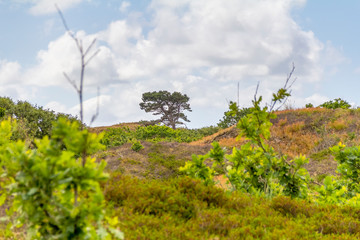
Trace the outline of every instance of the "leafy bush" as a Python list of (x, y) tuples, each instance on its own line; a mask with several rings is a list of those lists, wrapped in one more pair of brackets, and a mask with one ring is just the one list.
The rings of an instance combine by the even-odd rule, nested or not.
[(144, 140), (154, 142), (166, 141), (185, 142), (190, 142), (198, 140), (206, 136), (213, 134), (219, 130), (219, 128), (211, 126), (198, 129), (186, 129), (180, 128), (175, 130), (167, 126), (153, 125), (148, 126), (140, 126), (132, 131), (128, 128), (124, 127), (120, 128), (110, 128), (106, 130), (102, 143), (108, 147), (120, 146), (130, 141), (134, 140)]
[(325, 102), (319, 106), (321, 107), (329, 109), (335, 109), (340, 108), (344, 109), (348, 109), (352, 106), (346, 101), (341, 99), (342, 98), (339, 98)]
[(132, 136), (131, 132), (129, 128), (110, 128), (106, 130), (104, 136), (101, 140), (101, 143), (108, 147), (111, 147), (120, 146), (128, 142), (132, 137)]
[(226, 128), (233, 126), (238, 123), (238, 122), (241, 118), (246, 116), (249, 112), (250, 114), (250, 109), (248, 108), (240, 108), (237, 104), (237, 103), (230, 101), (229, 106), (229, 110), (225, 112), (224, 113), (223, 119), (218, 123), (218, 127), (223, 128), (223, 129)]
[(107, 199), (113, 217), (118, 217), (119, 221), (116, 226), (123, 230), (127, 239), (274, 239), (278, 239), (280, 235), (282, 239), (358, 239), (360, 235), (360, 212), (357, 208), (315, 204), (304, 200), (299, 200), (281, 196), (276, 197), (271, 200), (242, 193), (236, 192), (229, 194), (214, 186), (206, 186), (197, 180), (186, 177), (163, 181), (138, 179), (113, 172), (108, 183), (103, 185), (105, 198)]
[(318, 202), (325, 203), (347, 204), (349, 205), (360, 206), (360, 174), (359, 170), (360, 162), (360, 146), (347, 147), (340, 142), (338, 145), (330, 148), (331, 153), (334, 155), (335, 159), (338, 163), (337, 171), (340, 175), (338, 177), (334, 177), (328, 176), (324, 179), (324, 185), (318, 188), (319, 195), (317, 199)]
[(131, 148), (133, 151), (137, 152), (144, 148), (143, 146), (139, 141), (135, 141), (135, 143), (134, 141), (131, 147)]
[(311, 103), (309, 103), (304, 106), (307, 108), (313, 108), (315, 106)]
[[(270, 128), (272, 124), (270, 120), (276, 117), (272, 110), (276, 103), (281, 101), (290, 95), (286, 88), (282, 88), (274, 95), (269, 112), (267, 107), (260, 107), (262, 96), (257, 99), (253, 100), (253, 106), (248, 114), (240, 119), (237, 125), (240, 131), (240, 137), (243, 135), (248, 142), (242, 145), (240, 149), (234, 148), (232, 154), (225, 156), (225, 152), (217, 142), (213, 143), (213, 148), (208, 154), (201, 156), (193, 156), (193, 161), (186, 164), (181, 170), (193, 177), (202, 179), (207, 184), (213, 183), (213, 177), (216, 173), (214, 169), (218, 166), (223, 170), (230, 183), (233, 190), (248, 192), (254, 194), (264, 194), (265, 196), (272, 197), (281, 194), (292, 197), (307, 198), (307, 184), (309, 180), (309, 174), (303, 167), (309, 160), (303, 156), (294, 157), (289, 163), (286, 156), (281, 156), (270, 146), (266, 142), (270, 137)], [(211, 168), (203, 163), (207, 158), (211, 158), (214, 162)]]
[[(2, 179), (0, 190), (1, 195), (0, 206), (6, 198), (12, 199), (13, 203), (7, 215), (15, 217), (14, 225), (19, 226), (24, 224), (27, 228), (28, 239), (109, 239), (112, 234), (122, 239), (122, 234), (117, 230), (109, 227), (105, 228), (102, 223), (104, 216), (103, 209), (104, 205), (103, 196), (98, 183), (107, 179), (107, 175), (103, 173), (105, 162), (98, 164), (86, 154), (92, 154), (103, 146), (98, 143), (101, 137), (84, 130), (80, 131), (78, 122), (70, 122), (64, 119), (60, 119), (55, 123), (51, 139), (47, 136), (35, 140), (36, 149), (29, 149), (23, 141), (10, 141), (11, 132), (14, 124), (9, 121), (3, 121), (0, 125), (0, 175)], [(9, 238), (12, 234), (9, 224), (5, 235)]]
[(0, 97), (0, 108), (5, 109), (5, 116), (17, 119), (20, 125), (22, 125), (23, 131), (18, 132), (17, 138), (23, 140), (27, 138), (31, 140), (35, 137), (36, 138), (41, 138), (47, 135), (50, 136), (52, 128), (52, 123), (61, 117), (66, 118), (72, 121), (77, 121), (77, 119), (71, 115), (60, 113), (56, 113), (52, 110), (44, 109), (36, 105), (35, 106), (25, 101), (19, 101), (15, 104), (10, 98), (4, 97)]
[(6, 110), (5, 108), (1, 107), (0, 108), (0, 118), (3, 118), (5, 116)]

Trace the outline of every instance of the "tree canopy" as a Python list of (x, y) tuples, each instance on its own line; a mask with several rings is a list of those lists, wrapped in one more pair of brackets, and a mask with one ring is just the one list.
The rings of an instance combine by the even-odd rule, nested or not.
[(23, 139), (27, 138), (32, 139), (33, 137), (37, 138), (41, 138), (47, 135), (51, 135), (52, 127), (52, 123), (61, 117), (67, 118), (72, 121), (76, 121), (77, 119), (69, 114), (57, 113), (49, 109), (45, 109), (41, 106), (33, 105), (26, 101), (20, 101), (14, 102), (11, 98), (5, 97), (0, 97), (0, 110), (2, 117), (9, 117), (14, 118), (18, 120), (18, 131), (13, 133), (12, 138), (17, 139)]
[(142, 98), (142, 102), (139, 104), (141, 109), (147, 112), (153, 112), (153, 115), (161, 115), (159, 121), (166, 125), (176, 129), (176, 125), (185, 124), (179, 120), (183, 119), (186, 122), (190, 122), (187, 117), (182, 111), (192, 111), (188, 102), (190, 98), (185, 94), (179, 92), (175, 92), (171, 93), (167, 91), (155, 91), (143, 93)]

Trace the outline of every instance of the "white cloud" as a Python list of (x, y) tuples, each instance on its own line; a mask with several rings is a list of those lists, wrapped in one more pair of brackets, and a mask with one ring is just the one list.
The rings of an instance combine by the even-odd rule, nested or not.
[(120, 9), (119, 7), (119, 11), (123, 13), (127, 11), (127, 10), (130, 6), (131, 4), (127, 1), (123, 1), (121, 4)]
[(295, 103), (296, 107), (303, 108), (304, 108), (306, 104), (310, 103), (314, 105), (314, 107), (316, 107), (322, 104), (327, 101), (329, 101), (329, 98), (325, 96), (316, 93), (308, 97), (303, 98), (291, 97), (291, 99), (293, 99)]
[[(37, 57), (38, 61), (38, 65), (30, 69), (26, 73), (27, 79), (27, 83), (40, 87), (49, 86), (63, 86), (66, 81), (63, 73), (65, 73), (75, 82), (79, 85), (81, 66), (80, 54), (75, 41), (67, 34), (65, 34), (54, 41), (49, 43), (47, 50), (39, 51)], [(85, 60), (92, 56), (97, 50), (100, 50), (98, 54), (87, 64), (85, 69), (86, 85), (91, 86), (97, 86), (100, 84), (108, 84), (114, 81), (114, 79), (118, 79), (112, 52), (107, 47), (94, 45), (89, 52)], [(88, 35), (84, 32), (77, 32), (76, 37), (82, 40), (85, 52), (90, 43), (97, 37), (93, 35)]]
[(67, 9), (75, 6), (82, 2), (84, 0), (60, 0), (62, 1), (56, 0), (33, 0), (31, 1), (33, 5), (29, 10), (31, 14), (36, 15), (43, 15), (53, 13), (57, 11), (55, 5), (56, 4), (57, 4), (59, 8), (63, 11)]
[[(52, 101), (48, 103), (43, 107), (46, 109), (50, 109), (56, 112), (60, 112), (64, 113), (65, 112), (69, 112), (69, 108), (68, 110), (67, 108), (64, 104), (54, 101)], [(76, 115), (75, 113), (74, 117)]]
[(10, 62), (6, 60), (0, 60), (0, 96), (6, 96), (14, 99), (18, 99), (25, 100), (33, 97), (34, 88), (30, 88), (22, 84), (22, 70), (21, 65), (17, 62)]
[[(297, 88), (320, 81), (325, 67), (323, 63), (324, 57), (332, 57), (338, 60), (324, 64), (335, 66), (341, 62), (342, 54), (329, 44), (322, 44), (311, 31), (305, 31), (292, 19), (291, 12), (293, 8), (304, 6), (306, 0), (275, 0), (271, 1), (251, 0), (171, 0), (154, 0), (150, 5), (151, 17), (148, 21), (151, 28), (143, 26), (143, 22), (125, 19), (115, 21), (102, 31), (89, 35), (82, 31), (76, 33), (86, 46), (96, 37), (99, 41), (97, 46), (101, 51), (89, 64), (86, 69), (86, 85), (91, 93), (95, 92), (96, 86), (101, 86), (102, 91), (99, 123), (138, 120), (152, 115), (143, 113), (138, 106), (143, 92), (161, 90), (180, 91), (189, 95), (194, 112), (190, 115), (195, 118), (204, 118), (204, 125), (215, 124), (226, 109), (226, 100), (235, 100), (237, 95), (236, 84), (240, 81), (240, 104), (247, 106), (253, 96), (257, 82), (260, 82), (260, 93), (266, 99), (271, 97), (271, 93), (283, 85), (292, 63), (296, 66), (295, 76), (299, 79), (296, 83)], [(77, 80), (80, 72), (79, 54), (73, 39), (65, 34), (48, 44), (48, 48), (38, 53), (38, 64), (32, 68), (25, 71), (23, 82), (28, 85), (37, 87), (48, 86), (71, 87), (66, 81), (63, 75), (64, 71), (73, 79)], [(50, 11), (50, 1), (38, 1), (31, 11), (38, 14)], [(92, 113), (97, 99), (93, 96), (85, 102), (87, 106), (86, 112)], [(82, 1), (62, 1), (62, 8), (72, 7)], [(323, 101), (323, 97), (316, 94), (304, 100), (314, 102)], [(57, 109), (65, 109), (61, 102), (48, 104)], [(125, 11), (129, 6), (128, 2), (123, 1), (120, 8)], [(76, 112), (74, 107), (66, 106), (67, 111)], [(202, 116), (203, 112), (215, 112), (210, 116)]]
[(21, 67), (19, 63), (17, 62), (11, 62), (4, 60), (0, 60), (0, 84), (3, 86), (9, 84), (14, 84), (18, 83), (21, 70)]

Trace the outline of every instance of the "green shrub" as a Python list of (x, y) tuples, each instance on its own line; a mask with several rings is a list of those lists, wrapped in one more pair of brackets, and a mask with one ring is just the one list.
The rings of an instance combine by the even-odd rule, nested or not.
[(282, 214), (286, 216), (296, 217), (300, 215), (305, 215), (303, 216), (309, 217), (317, 212), (317, 209), (310, 203), (303, 200), (295, 200), (285, 196), (278, 196), (274, 198), (273, 198), (271, 202), (271, 207)]
[(169, 214), (173, 216), (176, 216), (182, 219), (187, 220), (195, 216), (196, 212), (194, 202), (185, 195), (183, 195), (170, 184), (164, 184), (154, 181), (149, 181), (134, 179), (128, 176), (124, 176), (117, 174), (112, 176), (112, 181), (105, 186), (105, 196), (107, 200), (112, 202), (118, 207), (123, 206), (131, 208), (135, 212), (139, 214), (159, 216), (163, 216), (165, 214)]
[(5, 115), (18, 120), (23, 126), (23, 131), (18, 132), (17, 139), (25, 140), (26, 139), (41, 138), (45, 136), (50, 136), (53, 126), (53, 122), (61, 118), (66, 118), (71, 121), (78, 121), (76, 118), (68, 114), (59, 113), (55, 113), (54, 111), (35, 105), (33, 105), (26, 101), (18, 101), (15, 103), (12, 99), (5, 97), (0, 97), (0, 108), (5, 109)]
[(131, 147), (131, 149), (136, 152), (137, 152), (144, 148), (142, 144), (138, 141), (134, 141)]
[(123, 128), (110, 128), (106, 130), (104, 136), (101, 141), (101, 143), (108, 147), (111, 147), (120, 146), (126, 143), (132, 138), (130, 129), (125, 127)]
[(289, 197), (279, 196), (271, 200), (238, 192), (225, 192), (221, 189), (214, 186), (206, 186), (198, 180), (185, 177), (164, 181), (158, 180), (142, 180), (113, 173), (107, 184), (103, 184), (104, 192), (113, 217), (119, 217), (118, 227), (123, 230), (127, 239), (280, 239), (330, 239), (358, 239), (360, 235), (360, 212), (358, 208), (314, 203), (308, 201), (293, 199)]
[(311, 103), (309, 103), (304, 106), (307, 108), (313, 108), (315, 106)]
[[(220, 167), (231, 184), (231, 189), (251, 193), (257, 195), (264, 195), (271, 198), (277, 195), (285, 195), (294, 198), (307, 198), (309, 177), (307, 170), (303, 166), (309, 161), (306, 157), (301, 155), (294, 158), (290, 161), (287, 161), (287, 156), (278, 154), (273, 147), (267, 143), (271, 136), (270, 128), (273, 124), (270, 120), (276, 118), (274, 107), (279, 103), (285, 101), (291, 95), (287, 86), (289, 79), (288, 77), (284, 87), (273, 94), (271, 103), (264, 107), (261, 106), (262, 97), (256, 98), (252, 101), (253, 105), (249, 110), (248, 108), (249, 113), (239, 119), (237, 127), (240, 131), (239, 137), (243, 137), (248, 141), (239, 148), (233, 148), (232, 154), (225, 156), (225, 150), (220, 147), (219, 143), (215, 142), (211, 143), (213, 147), (208, 154), (197, 156), (193, 156), (192, 161), (187, 163), (181, 170), (192, 177), (200, 179), (208, 185), (214, 184), (215, 168)], [(213, 163), (211, 168), (204, 163), (207, 158), (213, 159)], [(231, 111), (235, 111), (239, 110), (234, 102), (230, 107)]]
[(229, 106), (229, 110), (225, 112), (224, 113), (223, 119), (221, 119), (217, 125), (221, 128), (227, 128), (236, 125), (241, 118), (246, 116), (249, 112), (250, 114), (250, 109), (248, 108), (241, 108), (236, 104), (238, 103), (234, 102), (230, 101)]
[(5, 116), (6, 110), (5, 108), (1, 107), (0, 108), (0, 118), (3, 118)]
[(321, 107), (329, 109), (335, 109), (340, 108), (344, 109), (348, 109), (352, 106), (346, 101), (341, 99), (342, 98), (339, 98), (325, 102), (319, 106)]
[[(104, 201), (103, 194), (98, 183), (107, 179), (107, 175), (103, 173), (106, 163), (102, 162), (98, 164), (93, 158), (87, 156), (87, 154), (93, 154), (104, 146), (98, 143), (101, 137), (86, 130), (79, 130), (79, 124), (62, 118), (54, 124), (52, 138), (46, 136), (35, 140), (36, 148), (30, 150), (23, 141), (11, 141), (10, 137), (13, 126), (17, 122), (3, 121), (0, 125), (0, 175), (2, 179), (0, 190), (0, 206), (6, 198), (13, 200), (12, 205), (7, 213), (16, 226), (26, 225), (28, 239), (103, 239), (111, 237), (112, 233), (122, 238), (122, 233), (108, 226), (103, 226), (104, 215), (103, 208)], [(12, 237), (12, 232), (8, 227), (5, 233), (6, 237)]]
[(165, 141), (172, 142), (170, 141), (179, 142), (190, 142), (198, 140), (206, 136), (213, 134), (219, 130), (219, 128), (211, 126), (198, 129), (185, 129), (181, 128), (175, 130), (167, 126), (153, 125), (147, 126), (138, 126), (135, 130), (131, 130), (125, 127), (119, 128), (110, 128), (106, 130), (102, 143), (108, 147), (120, 146), (132, 140), (138, 140), (156, 142)]

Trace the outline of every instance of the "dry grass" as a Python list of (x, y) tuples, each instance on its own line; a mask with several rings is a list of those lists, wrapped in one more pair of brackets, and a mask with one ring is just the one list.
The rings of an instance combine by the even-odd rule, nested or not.
[(105, 126), (95, 127), (89, 128), (89, 131), (95, 133), (99, 133), (106, 130), (106, 129), (113, 128), (127, 127), (131, 130), (136, 130), (137, 127), (142, 125), (138, 122), (133, 122), (129, 123), (121, 123), (110, 126)]
[[(273, 125), (271, 129), (272, 136), (268, 142), (275, 150), (281, 154), (288, 155), (289, 159), (301, 154), (307, 155), (310, 159), (307, 169), (313, 177), (324, 174), (335, 174), (336, 163), (330, 154), (324, 155), (321, 160), (317, 159), (312, 159), (312, 156), (318, 156), (318, 154), (341, 141), (348, 145), (356, 145), (360, 143), (359, 135), (360, 117), (360, 111), (356, 110), (337, 109), (335, 110), (320, 108), (304, 108), (306, 109), (288, 110), (280, 111), (276, 113), (278, 117), (272, 121)], [(236, 127), (234, 126), (190, 144), (195, 145), (201, 143), (210, 143), (217, 140), (221, 146), (229, 148), (238, 147), (245, 141), (236, 139), (237, 134)]]
[[(289, 160), (298, 155), (303, 154), (309, 157), (310, 161), (307, 167), (311, 175), (316, 176), (324, 174), (335, 174), (336, 163), (330, 154), (322, 154), (327, 149), (341, 141), (348, 145), (355, 145), (360, 144), (359, 132), (360, 120), (360, 111), (339, 109), (334, 110), (321, 108), (303, 108), (305, 109), (287, 110), (277, 112), (277, 118), (272, 120), (273, 125), (271, 129), (272, 136), (268, 142), (278, 153), (288, 155)], [(168, 170), (160, 166), (155, 166), (149, 159), (149, 152), (153, 151), (154, 147), (152, 143), (143, 142), (145, 149), (138, 152), (131, 151), (129, 144), (108, 150), (102, 154), (108, 163), (108, 170), (113, 171), (119, 171), (140, 177), (160, 178), (167, 177), (172, 174)], [(190, 160), (192, 154), (204, 154), (211, 148), (210, 144), (215, 141), (219, 142), (221, 146), (228, 148), (229, 150), (233, 147), (240, 147), (246, 140), (237, 138), (239, 131), (234, 125), (202, 139), (188, 144), (184, 143), (158, 143), (158, 154), (165, 158), (169, 157), (175, 161), (179, 161)], [(137, 123), (128, 123), (111, 126), (112, 127), (126, 126), (130, 128), (135, 128), (140, 125)], [(92, 129), (98, 133), (109, 127), (100, 127)]]
[(142, 142), (144, 149), (137, 152), (131, 150), (131, 144), (128, 143), (121, 146), (112, 148), (98, 154), (100, 158), (103, 158), (107, 163), (106, 169), (111, 172), (118, 171), (123, 173), (123, 174), (135, 176), (141, 178), (168, 178), (172, 176), (179, 166), (183, 165), (187, 161), (191, 161), (191, 155), (194, 154), (198, 155), (207, 153), (210, 149), (212, 145), (192, 145), (184, 143), (170, 142), (162, 142), (158, 143)]

